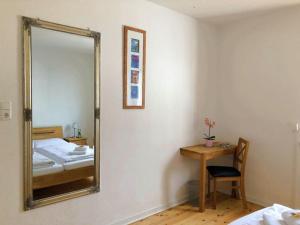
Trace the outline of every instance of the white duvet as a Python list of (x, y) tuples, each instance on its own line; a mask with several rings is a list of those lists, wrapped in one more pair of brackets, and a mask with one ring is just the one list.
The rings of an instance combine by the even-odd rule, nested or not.
[(66, 142), (64, 143), (60, 143), (59, 145), (55, 145), (43, 146), (35, 149), (35, 151), (42, 154), (51, 159), (52, 159), (58, 163), (62, 164), (70, 162), (78, 161), (79, 160), (90, 159), (94, 157), (94, 150), (90, 148), (86, 150), (85, 154), (79, 155), (71, 155), (70, 153), (74, 151), (74, 149), (79, 146), (77, 144), (71, 143)]
[(33, 176), (36, 177), (45, 175), (52, 174), (64, 171), (64, 169), (63, 165), (58, 164), (54, 164), (54, 165), (49, 167), (39, 168), (37, 169), (33, 168)]
[(32, 161), (33, 169), (45, 168), (53, 166), (55, 163), (54, 161), (47, 157), (46, 157), (43, 155), (37, 152), (33, 152), (33, 156)]
[(50, 174), (60, 172), (64, 170), (63, 166), (56, 163), (51, 159), (37, 152), (33, 152), (33, 157), (32, 161), (33, 169), (33, 176), (35, 177)]
[(273, 206), (265, 208), (261, 210), (255, 212), (239, 219), (229, 224), (230, 225), (265, 225), (264, 221), (264, 217), (269, 217), (266, 219), (270, 219), (272, 218), (276, 221), (281, 225), (285, 224), (282, 220), (282, 216), (281, 216), (283, 212), (291, 210), (292, 209), (278, 204), (274, 204)]

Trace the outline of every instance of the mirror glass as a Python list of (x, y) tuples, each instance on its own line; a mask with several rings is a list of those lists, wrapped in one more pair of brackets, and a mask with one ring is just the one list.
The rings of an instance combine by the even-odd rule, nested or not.
[(32, 110), (32, 193), (33, 201), (47, 198), (80, 190), (95, 185), (95, 144), (94, 129), (95, 125), (94, 110), (95, 95), (94, 66), (94, 38), (38, 27), (31, 27), (31, 36)]

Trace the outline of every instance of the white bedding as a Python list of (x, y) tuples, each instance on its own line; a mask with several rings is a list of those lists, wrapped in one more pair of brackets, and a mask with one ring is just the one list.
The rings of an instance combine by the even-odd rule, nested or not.
[(34, 167), (33, 172), (33, 177), (37, 177), (39, 176), (51, 174), (60, 172), (64, 171), (64, 167), (62, 165), (58, 164), (55, 164), (52, 166), (41, 168), (35, 169)]
[(40, 148), (46, 146), (53, 146), (62, 144), (67, 143), (64, 139), (58, 138), (48, 138), (50, 139), (34, 140), (32, 141), (33, 147), (34, 148)]
[(282, 212), (289, 210), (291, 210), (292, 209), (278, 204), (274, 204), (273, 206), (265, 208), (261, 210), (255, 212), (230, 223), (229, 225), (264, 225), (263, 219), (263, 215), (266, 214), (273, 215), (278, 218), (282, 218), (281, 217)]
[(74, 152), (72, 151), (79, 146), (73, 143), (63, 142), (65, 143), (61, 143), (58, 145), (54, 145), (44, 146), (39, 148), (35, 148), (35, 151), (48, 157), (56, 162), (60, 164), (64, 164), (77, 161), (79, 160), (92, 159), (94, 158), (94, 150), (90, 148), (87, 150), (85, 154), (81, 155), (70, 155), (70, 152)]
[(88, 159), (79, 160), (75, 161), (66, 163), (64, 165), (65, 170), (70, 170), (79, 168), (89, 166), (94, 165), (94, 158), (90, 158)]
[(33, 152), (32, 162), (33, 166), (34, 169), (45, 168), (53, 166), (55, 163), (54, 161), (47, 157), (37, 152)]

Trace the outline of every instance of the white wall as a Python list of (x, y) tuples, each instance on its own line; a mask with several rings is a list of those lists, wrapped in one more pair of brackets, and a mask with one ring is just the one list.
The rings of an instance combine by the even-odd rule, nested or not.
[[(196, 162), (180, 157), (178, 147), (198, 143), (201, 136), (200, 127), (203, 118), (213, 107), (207, 93), (213, 91), (206, 85), (215, 69), (216, 43), (214, 28), (204, 24), (199, 25), (197, 21), (146, 1), (134, 0), (114, 0), (110, 1), (98, 0), (85, 1), (81, 0), (72, 1), (50, 0), (41, 1), (35, 0), (12, 0), (0, 2), (0, 62), (0, 100), (11, 100), (13, 104), (13, 120), (0, 123), (0, 141), (1, 145), (0, 170), (0, 220), (3, 225), (62, 225), (66, 224), (79, 225), (106, 225), (129, 217), (185, 199), (186, 195), (186, 182), (195, 177), (198, 171)], [(22, 211), (23, 166), (22, 77), (21, 32), (21, 15), (39, 18), (68, 25), (91, 28), (102, 33), (101, 74), (102, 78), (101, 91), (102, 124), (101, 141), (101, 193), (71, 200), (26, 212)], [(122, 110), (122, 26), (126, 24), (147, 30), (146, 110)]]
[(296, 164), (295, 166), (295, 170), (294, 177), (296, 178), (294, 186), (294, 188), (293, 192), (295, 193), (294, 206), (296, 208), (300, 208), (300, 191), (299, 193), (300, 187), (300, 178), (299, 180), (300, 174), (300, 139), (300, 135), (298, 132), (298, 143), (296, 147), (296, 152), (294, 162)]
[(270, 204), (276, 202), (291, 205), (293, 204), (293, 188), (295, 165), (294, 161), (296, 140), (293, 131), (296, 121), (299, 121), (300, 109), (299, 101), (300, 97), (300, 66), (300, 29), (299, 25), (300, 15), (300, 7), (276, 11), (262, 16), (253, 17), (229, 24), (221, 27), (218, 34), (219, 38), (219, 59), (217, 81), (217, 107), (218, 137), (225, 140), (236, 141), (239, 135), (249, 139), (251, 143), (247, 168), (246, 183), (248, 198), (264, 204)]
[[(82, 135), (88, 139), (89, 144), (93, 144), (94, 126), (93, 124), (94, 106), (94, 51), (93, 47), (94, 41), (91, 37), (89, 43), (86, 37), (78, 37), (74, 35), (56, 32), (35, 28), (32, 32), (32, 93), (33, 127), (63, 126), (64, 137), (69, 137), (74, 135), (72, 124), (75, 122), (79, 124), (79, 127), (82, 131)], [(76, 45), (66, 47), (72, 39), (84, 39), (81, 44), (76, 42)], [(83, 44), (87, 45), (85, 50)], [(53, 36), (48, 36), (49, 32)], [(55, 39), (59, 43), (55, 44)]]

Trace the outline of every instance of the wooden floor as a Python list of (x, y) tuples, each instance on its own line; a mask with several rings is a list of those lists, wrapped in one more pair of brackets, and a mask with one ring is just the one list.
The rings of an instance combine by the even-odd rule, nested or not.
[(211, 202), (207, 200), (207, 210), (203, 213), (199, 213), (197, 206), (197, 202), (186, 203), (157, 214), (136, 222), (131, 225), (205, 225), (224, 225), (229, 223), (239, 218), (262, 208), (261, 206), (250, 203), (248, 205), (249, 209), (245, 211), (242, 207), (242, 204), (240, 200), (234, 199), (229, 196), (218, 193), (217, 210), (212, 209)]
[(75, 191), (86, 188), (91, 187), (93, 184), (93, 178), (86, 178), (88, 179), (84, 179), (64, 184), (54, 186), (40, 189), (36, 190), (33, 191), (33, 199), (36, 200), (37, 200), (58, 195), (63, 194), (70, 192)]

